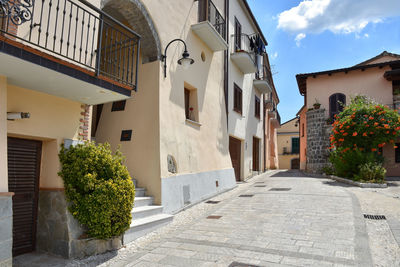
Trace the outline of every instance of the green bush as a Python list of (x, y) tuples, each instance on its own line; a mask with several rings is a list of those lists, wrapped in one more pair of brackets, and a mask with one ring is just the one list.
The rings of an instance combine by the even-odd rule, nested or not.
[(106, 239), (123, 234), (129, 227), (131, 220), (131, 210), (133, 206), (135, 192), (133, 183), (127, 169), (123, 164), (123, 157), (119, 149), (113, 156), (109, 144), (99, 144), (97, 145), (93, 142), (88, 142), (83, 145), (79, 145), (66, 149), (62, 146), (59, 156), (62, 168), (59, 174), (63, 179), (64, 183), (66, 197), (69, 202), (69, 210), (74, 217), (83, 225), (87, 227), (87, 233), (89, 236), (101, 239)]
[(366, 182), (383, 183), (385, 178), (386, 170), (382, 165), (382, 164), (374, 162), (369, 162), (360, 166), (359, 174), (355, 176), (355, 179), (359, 181)]

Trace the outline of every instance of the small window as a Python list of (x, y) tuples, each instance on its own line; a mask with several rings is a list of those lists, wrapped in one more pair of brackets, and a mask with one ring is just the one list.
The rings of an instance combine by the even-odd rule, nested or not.
[(242, 114), (242, 90), (238, 85), (234, 84), (234, 106), (233, 110), (241, 114)]
[(235, 51), (240, 51), (241, 49), (241, 43), (242, 27), (240, 23), (236, 17), (235, 18), (235, 33), (234, 31), (235, 36), (234, 43), (235, 47)]
[(293, 138), (292, 139), (292, 154), (299, 154), (300, 146), (299, 138), (297, 137)]
[(305, 135), (305, 125), (306, 124), (302, 123), (302, 137), (306, 136)]
[(400, 163), (400, 143), (396, 143), (395, 156), (395, 161), (396, 163)]
[(197, 93), (197, 89), (194, 88), (190, 86), (186, 86), (184, 89), (184, 95), (185, 115), (185, 119), (197, 122), (199, 121), (198, 108)]
[(123, 101), (119, 101), (113, 102), (112, 106), (112, 110), (111, 110), (112, 112), (117, 111), (123, 111), (125, 109), (126, 101), (127, 100), (121, 100)]
[(334, 116), (337, 114), (338, 114), (343, 111), (344, 106), (346, 103), (346, 97), (345, 95), (340, 93), (338, 93), (331, 95), (329, 98), (329, 115), (332, 120), (334, 120)]
[(260, 114), (261, 106), (260, 108), (261, 104), (260, 99), (258, 96), (255, 96), (255, 117), (259, 119), (260, 119)]

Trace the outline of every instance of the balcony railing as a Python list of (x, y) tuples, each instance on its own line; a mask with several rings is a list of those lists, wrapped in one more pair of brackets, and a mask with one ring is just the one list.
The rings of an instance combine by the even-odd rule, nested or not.
[(14, 40), (18, 40), (24, 44), (32, 46), (38, 50), (44, 51), (48, 54), (77, 65), (85, 69), (92, 71), (97, 75), (101, 75), (132, 88), (136, 90), (140, 39), (138, 34), (91, 4), (83, 0), (0, 0), (0, 34)]
[(199, 0), (199, 22), (205, 21), (209, 21), (220, 35), (226, 42), (226, 23), (224, 18), (220, 13), (213, 2), (210, 0)]

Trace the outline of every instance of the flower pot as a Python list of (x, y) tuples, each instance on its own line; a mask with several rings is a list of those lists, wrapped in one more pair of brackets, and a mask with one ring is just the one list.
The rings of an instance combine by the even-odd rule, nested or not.
[(320, 108), (320, 104), (315, 104), (313, 105), (314, 109), (319, 109)]

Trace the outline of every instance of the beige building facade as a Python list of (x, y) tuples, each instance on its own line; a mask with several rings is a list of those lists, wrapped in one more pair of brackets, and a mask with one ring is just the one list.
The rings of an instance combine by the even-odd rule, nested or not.
[(281, 125), (277, 132), (278, 145), (279, 165), (280, 169), (300, 169), (300, 162), (299, 158), (300, 148), (299, 125), (299, 119), (296, 117), (282, 124)]
[[(400, 67), (400, 55), (389, 53), (385, 51), (373, 58), (352, 67), (328, 71), (296, 75), (300, 93), (304, 96), (305, 104), (299, 112), (300, 120), (300, 148), (301, 152), (300, 157), (300, 161), (301, 169), (313, 171), (310, 167), (310, 135), (309, 122), (307, 122), (307, 115), (309, 111), (313, 112), (313, 105), (317, 100), (321, 105), (320, 109), (324, 117), (324, 124), (328, 125), (331, 117), (339, 111), (334, 104), (338, 102), (348, 103), (352, 97), (359, 95), (364, 95), (369, 97), (377, 102), (388, 106), (398, 110), (399, 106), (400, 80), (398, 70)], [(389, 146), (385, 146), (383, 150), (383, 155), (386, 159), (385, 166), (388, 176), (400, 176), (400, 161), (399, 150)], [(326, 137), (322, 142), (327, 143)]]

